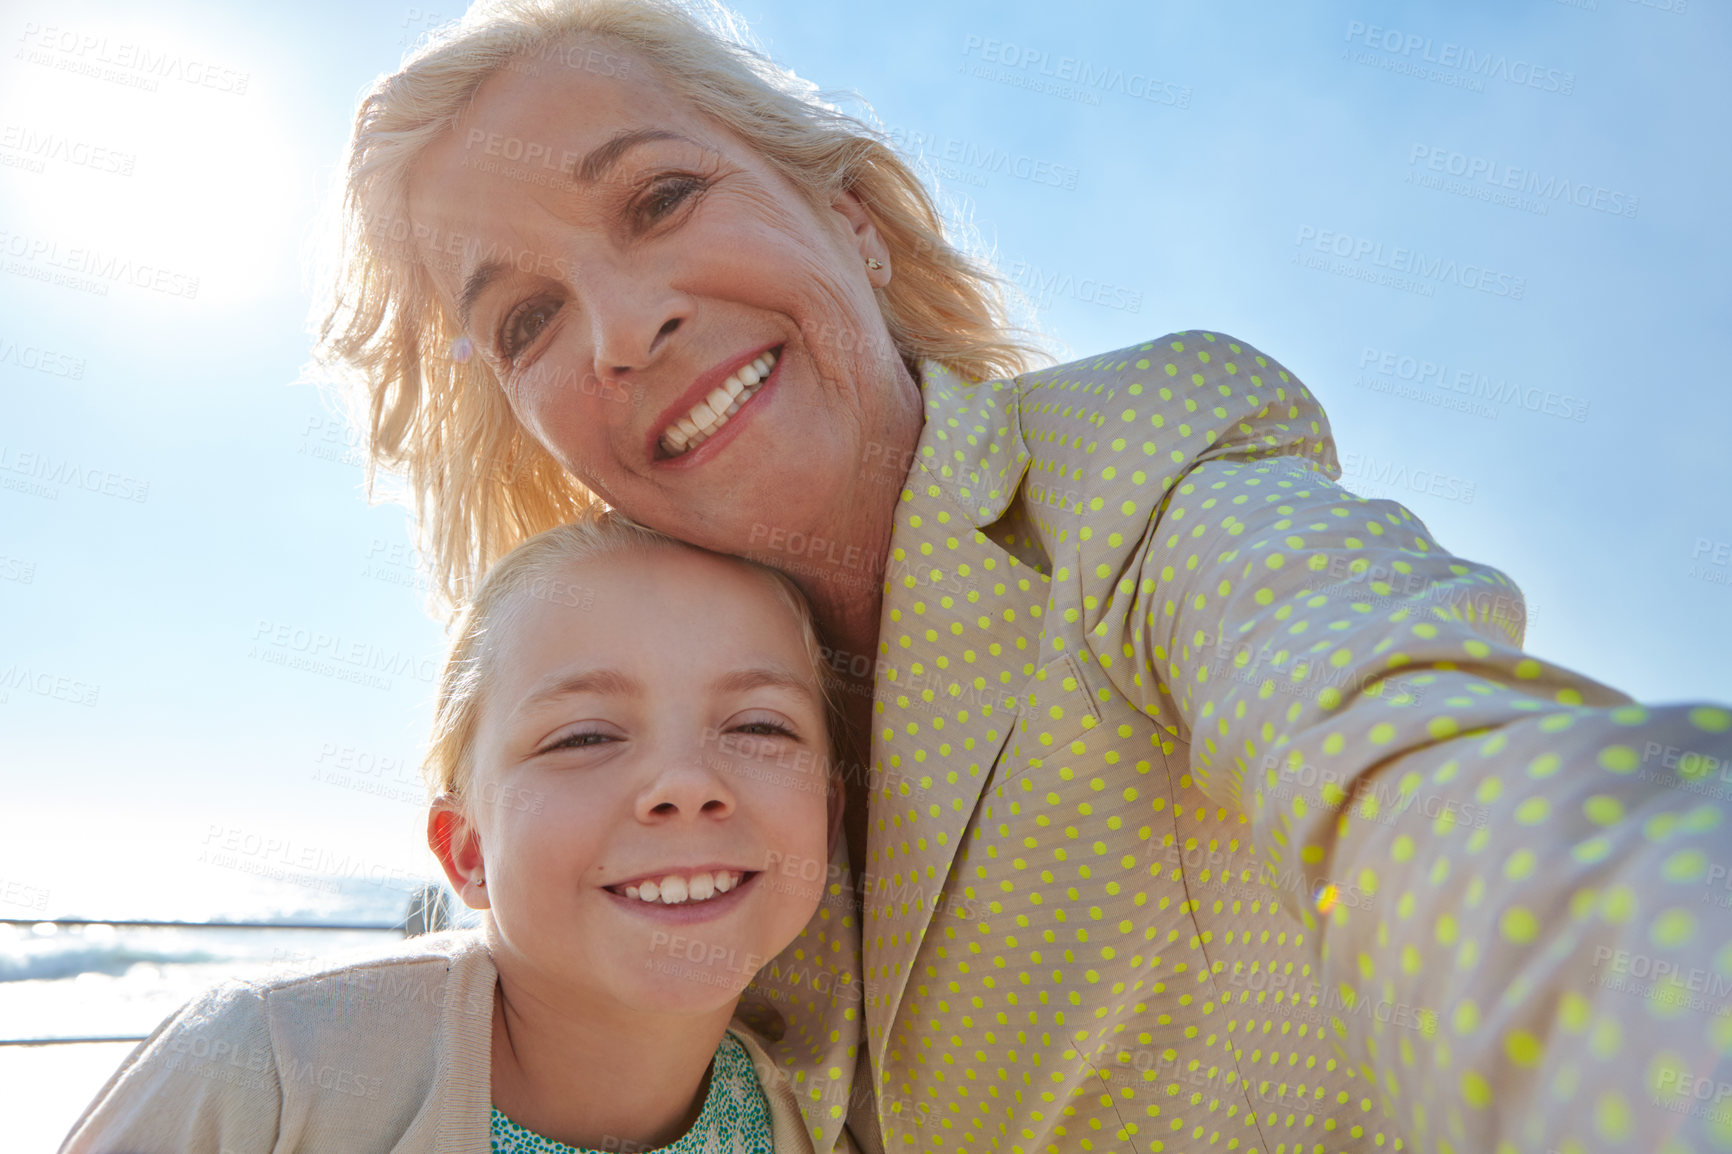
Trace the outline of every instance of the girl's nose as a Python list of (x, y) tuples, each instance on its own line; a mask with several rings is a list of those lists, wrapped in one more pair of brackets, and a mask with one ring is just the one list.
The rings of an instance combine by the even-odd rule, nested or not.
[(736, 799), (717, 761), (705, 755), (702, 750), (694, 750), (666, 761), (639, 795), (636, 813), (640, 821), (664, 821), (680, 817), (722, 818), (732, 814), (736, 806)]

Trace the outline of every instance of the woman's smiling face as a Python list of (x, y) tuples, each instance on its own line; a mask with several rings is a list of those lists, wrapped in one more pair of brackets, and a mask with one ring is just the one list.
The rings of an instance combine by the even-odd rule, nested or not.
[[(879, 236), (854, 195), (844, 193), (817, 207), (760, 154), (674, 93), (635, 55), (571, 50), (495, 72), (451, 131), (427, 148), (411, 173), (410, 217), (439, 295), (497, 376), (521, 425), (579, 480), (634, 518), (686, 541), (738, 554), (772, 529), (819, 525), (857, 491), (862, 466), (919, 404), (912, 381), (889, 338), (873, 292), (892, 272)], [(565, 64), (608, 61), (594, 70)]]

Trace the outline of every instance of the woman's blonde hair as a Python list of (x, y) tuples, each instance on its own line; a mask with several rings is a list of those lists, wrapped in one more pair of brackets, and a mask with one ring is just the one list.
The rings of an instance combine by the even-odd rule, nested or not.
[(494, 639), (528, 598), (541, 598), (555, 604), (586, 611), (582, 587), (565, 579), (573, 565), (614, 556), (665, 549), (689, 550), (739, 565), (767, 580), (795, 620), (812, 665), (813, 680), (823, 694), (828, 741), (823, 749), (832, 788), (839, 771), (832, 746), (840, 719), (808, 601), (792, 580), (776, 570), (742, 558), (713, 554), (632, 522), (617, 512), (594, 510), (574, 522), (535, 535), (514, 548), (485, 574), (460, 620), (439, 684), (434, 724), (423, 774), (432, 798), (451, 798), (464, 813), (469, 811), (475, 736), (493, 675), (497, 650)]
[(920, 179), (880, 132), (824, 101), (815, 87), (779, 68), (749, 44), (735, 16), (707, 0), (485, 0), (413, 53), (396, 74), (378, 80), (359, 107), (347, 156), (338, 230), (338, 264), (318, 327), (317, 357), (326, 371), (351, 384), (355, 419), (368, 430), (370, 487), (378, 466), (406, 474), (423, 548), (447, 604), (460, 604), (476, 576), (523, 538), (571, 519), (597, 499), (519, 427), (491, 370), (468, 352), (458, 325), (434, 294), (408, 212), (408, 174), (427, 146), (449, 131), (485, 79), (510, 64), (534, 68), (533, 55), (561, 59), (560, 47), (583, 35), (631, 51), (699, 110), (740, 137), (819, 206), (844, 189), (857, 195), (889, 249), (894, 278), (877, 296), (890, 338), (909, 368), (931, 359), (971, 380), (1023, 373), (1043, 357), (1009, 325), (1001, 283), (987, 265), (946, 240), (941, 218)]

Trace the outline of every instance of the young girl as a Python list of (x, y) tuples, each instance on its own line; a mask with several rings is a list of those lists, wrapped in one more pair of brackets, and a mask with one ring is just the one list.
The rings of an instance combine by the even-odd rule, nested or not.
[[(767, 568), (700, 551), (606, 515), (537, 535), (504, 558), (483, 580), (444, 671), (430, 756), (429, 843), (456, 892), (483, 915), (483, 928), (415, 938), (387, 955), (306, 977), (225, 985), (180, 1010), (132, 1054), (76, 1125), (64, 1151), (452, 1151), (739, 1151), (808, 1154), (853, 1148), (834, 1128), (806, 1125), (789, 1079), (751, 1029), (731, 1019), (756, 971), (830, 916), (819, 909), (839, 831), (841, 786), (830, 782), (827, 706), (808, 608), (791, 583)], [(825, 951), (837, 952), (833, 925), (815, 934)], [(808, 992), (823, 985), (815, 971), (792, 980)]]

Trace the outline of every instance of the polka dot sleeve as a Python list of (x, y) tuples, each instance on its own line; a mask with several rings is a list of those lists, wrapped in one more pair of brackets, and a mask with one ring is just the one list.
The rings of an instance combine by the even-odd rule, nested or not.
[(1732, 800), (1732, 712), (1713, 704), (1642, 707), (1609, 688), (1522, 652), (1520, 592), (1497, 570), (1449, 555), (1404, 506), (1350, 495), (1309, 459), (1221, 454), (1190, 469), (1158, 510), (1141, 556), (1136, 604), (1124, 619), (1140, 673), (1126, 689), (1149, 713), (1180, 713), (1191, 732), (1189, 771), (1206, 793), (1251, 815), (1256, 844), (1276, 877), (1303, 879), (1278, 890), (1320, 949), (1322, 980), (1350, 1006), (1368, 998), (1424, 1028), (1398, 1028), (1382, 1014), (1338, 1016), (1333, 1027), (1342, 1059), (1355, 1064), (1417, 1149), (1453, 1152), (1732, 1150)]

